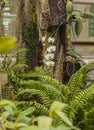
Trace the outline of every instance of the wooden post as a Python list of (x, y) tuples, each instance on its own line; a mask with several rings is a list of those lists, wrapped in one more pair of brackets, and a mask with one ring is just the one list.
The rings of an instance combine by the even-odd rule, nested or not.
[(66, 5), (64, 1), (65, 0), (59, 1), (61, 0), (56, 0), (52, 1), (54, 0), (49, 0), (50, 11), (51, 19), (51, 25), (56, 27), (57, 25), (57, 30), (56, 43), (56, 47), (55, 60), (55, 64), (54, 68), (53, 77), (59, 81), (62, 82), (63, 69), (64, 55), (66, 48)]

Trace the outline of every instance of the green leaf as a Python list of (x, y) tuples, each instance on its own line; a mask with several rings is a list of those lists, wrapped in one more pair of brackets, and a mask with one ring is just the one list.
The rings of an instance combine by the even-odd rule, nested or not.
[(90, 18), (94, 18), (94, 14), (90, 12), (83, 12), (85, 13), (81, 12), (79, 15), (80, 17), (90, 19)]
[(63, 124), (64, 125), (58, 126), (57, 128), (53, 128), (53, 127), (49, 130), (81, 130), (79, 128), (73, 127), (69, 127)]
[(14, 108), (15, 108), (15, 104), (12, 102), (8, 100), (0, 100), (0, 107), (11, 106)]
[(27, 115), (31, 114), (36, 110), (35, 107), (32, 107), (28, 108), (28, 109), (24, 111), (19, 114), (16, 120), (16, 122), (18, 122), (24, 119)]
[(24, 116), (24, 118), (20, 121), (27, 124), (29, 124), (31, 120), (31, 118)]
[(30, 114), (34, 112), (36, 109), (35, 107), (31, 107), (26, 110), (22, 112), (25, 116)]
[(83, 25), (82, 21), (80, 17), (76, 17), (75, 30), (75, 32), (77, 36), (78, 37), (82, 31), (83, 27)]
[(55, 111), (55, 110), (59, 110), (59, 111), (63, 109), (67, 106), (67, 104), (59, 102), (60, 101), (54, 101), (51, 106), (49, 112), (49, 116), (51, 117), (55, 117), (56, 116)]
[(28, 125), (24, 123), (16, 123), (16, 128), (25, 127), (29, 126)]
[(13, 130), (15, 130), (17, 128), (23, 127), (27, 127), (27, 124), (21, 123), (8, 122), (7, 122), (4, 124), (6, 128)]
[(15, 47), (17, 44), (17, 38), (15, 37), (9, 36), (11, 37), (5, 36), (7, 37), (0, 37), (0, 53), (5, 53), (10, 51), (15, 48)]
[(20, 130), (49, 130), (51, 129), (42, 128), (34, 126), (30, 126), (28, 127), (23, 128)]
[(66, 8), (66, 12), (67, 14), (71, 14), (73, 10), (74, 6), (73, 2), (69, 0), (68, 2), (67, 0)]
[(10, 115), (9, 112), (3, 112), (1, 116), (3, 119), (7, 119), (9, 116)]
[(71, 128), (67, 126), (63, 125), (60, 125), (62, 126), (58, 126), (57, 128), (51, 128), (51, 130), (71, 130)]
[(12, 122), (7, 122), (3, 125), (7, 128), (13, 130), (15, 130), (16, 124)]
[(55, 109), (55, 113), (65, 122), (68, 126), (73, 126), (72, 122), (70, 121), (66, 114), (60, 111), (56, 110)]
[(11, 115), (14, 115), (14, 111), (12, 107), (11, 106), (8, 106), (4, 107), (7, 112)]
[(44, 128), (50, 128), (52, 123), (52, 118), (44, 116), (40, 116), (39, 118), (38, 116), (38, 126)]

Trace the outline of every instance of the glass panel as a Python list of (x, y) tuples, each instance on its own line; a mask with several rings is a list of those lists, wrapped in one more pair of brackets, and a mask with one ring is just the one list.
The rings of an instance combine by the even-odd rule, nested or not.
[[(94, 42), (94, 18), (90, 19), (83, 19), (83, 30), (78, 38), (76, 38), (75, 34), (72, 30), (72, 41), (76, 41), (74, 42), (78, 41), (81, 42), (79, 41), (83, 42), (87, 41)], [(77, 9), (79, 11), (85, 12), (88, 11), (94, 13), (94, 5), (82, 4), (76, 4), (74, 5), (74, 9), (77, 13)]]
[[(94, 19), (90, 19), (89, 22), (89, 37), (94, 39)], [(94, 12), (94, 5), (92, 5), (90, 10), (93, 14)]]

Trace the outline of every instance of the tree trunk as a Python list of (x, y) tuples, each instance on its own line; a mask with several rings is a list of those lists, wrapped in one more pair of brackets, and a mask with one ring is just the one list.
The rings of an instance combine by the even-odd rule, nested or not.
[(18, 38), (21, 39), (20, 42), (22, 39), (22, 43), (24, 43), (26, 48), (27, 48), (26, 59), (26, 63), (28, 66), (29, 70), (33, 70), (38, 64), (38, 38), (39, 40), (38, 36), (38, 34), (39, 36), (37, 27), (36, 12), (36, 2), (33, 0), (20, 0), (19, 3), (20, 3), (19, 6), (20, 4), (19, 8), (19, 12), (18, 12), (20, 20), (20, 27), (18, 27), (22, 30), (18, 33), (18, 37), (21, 32), (21, 36)]
[(48, 0), (49, 2), (50, 9), (51, 19), (51, 25), (54, 27), (58, 26), (57, 27), (57, 32), (56, 41), (56, 45), (55, 60), (55, 64), (53, 73), (53, 77), (61, 82), (62, 82), (63, 74), (63, 68), (64, 58), (66, 57), (64, 57), (66, 49), (66, 4), (64, 0)]
[(4, 32), (3, 19), (3, 12), (4, 11), (0, 10), (0, 36), (4, 36)]
[(62, 82), (63, 76), (63, 65), (65, 58), (66, 44), (66, 24), (64, 23), (65, 24), (61, 25), (59, 29), (58, 29), (56, 41), (56, 45), (55, 60), (55, 64), (54, 68), (53, 77), (59, 81)]

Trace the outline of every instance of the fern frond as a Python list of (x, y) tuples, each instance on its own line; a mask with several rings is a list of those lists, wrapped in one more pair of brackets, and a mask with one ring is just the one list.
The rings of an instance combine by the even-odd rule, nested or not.
[(25, 110), (29, 107), (33, 106), (34, 102), (33, 104), (33, 101), (17, 101), (15, 102), (18, 109)]
[(38, 115), (45, 114), (43, 115), (48, 115), (49, 113), (49, 109), (43, 105), (35, 101), (34, 102), (34, 106), (36, 109), (36, 113), (38, 113)]
[(32, 106), (36, 108), (36, 110), (34, 114), (35, 115), (39, 115), (37, 116), (42, 115), (48, 115), (49, 111), (49, 109), (43, 105), (35, 101), (31, 102), (33, 101), (19, 101), (21, 102), (17, 101), (16, 103), (17, 107), (18, 108), (22, 110), (26, 110), (27, 108)]
[(91, 109), (87, 112), (86, 113), (86, 118), (88, 118), (88, 119), (92, 117), (93, 115), (93, 121), (94, 119), (94, 105), (92, 109)]
[(77, 126), (83, 130), (94, 130), (94, 104), (92, 109), (91, 109), (87, 112), (85, 112), (85, 115), (83, 120), (80, 120)]
[(87, 75), (88, 72), (94, 69), (94, 62), (90, 62), (92, 63), (89, 63), (85, 65), (82, 67), (81, 68), (81, 69), (71, 76), (71, 77), (67, 85), (69, 90), (70, 91), (68, 97), (69, 95), (69, 101), (72, 99), (80, 92), (85, 88), (85, 79)]
[(39, 75), (35, 73), (29, 72), (30, 73), (26, 73), (19, 76), (21, 79), (25, 79), (26, 80), (31, 79), (35, 80), (40, 81), (43, 83), (52, 85), (53, 86), (58, 89), (58, 90), (63, 91), (64, 95), (65, 94), (67, 93), (67, 89), (66, 85), (61, 84), (61, 83), (51, 77), (47, 75)]
[(53, 126), (56, 127), (57, 127), (63, 124), (63, 121), (58, 117), (54, 119), (53, 120)]
[(25, 69), (25, 68), (29, 68), (28, 67), (27, 65), (23, 63), (21, 63), (17, 64), (19, 63), (15, 64), (11, 66), (11, 70), (16, 71), (20, 70), (21, 71)]
[(35, 89), (23, 89), (21, 90), (20, 90), (16, 96), (16, 100), (19, 101), (36, 101), (42, 104), (47, 107), (51, 107), (50, 106), (53, 101), (44, 91)]
[(87, 108), (88, 104), (90, 104), (91, 101), (94, 100), (94, 84), (91, 85), (87, 87), (89, 88), (87, 88), (81, 92), (78, 94), (80, 95), (78, 95), (70, 102), (69, 107), (71, 108), (68, 114), (68, 115), (74, 119), (75, 117), (76, 116), (73, 117), (74, 114), (75, 116), (75, 112), (76, 114), (79, 108), (86, 110), (85, 109)]
[(32, 89), (36, 89), (41, 90), (47, 93), (51, 98), (56, 100), (63, 101), (65, 100), (65, 98), (59, 90), (52, 86), (48, 84), (45, 84), (39, 81), (29, 80), (28, 81), (28, 82), (24, 80), (20, 80), (17, 84), (19, 87)]
[(38, 75), (48, 75), (48, 73), (44, 70), (43, 66), (38, 67), (40, 66), (36, 67), (34, 71), (32, 72)]

